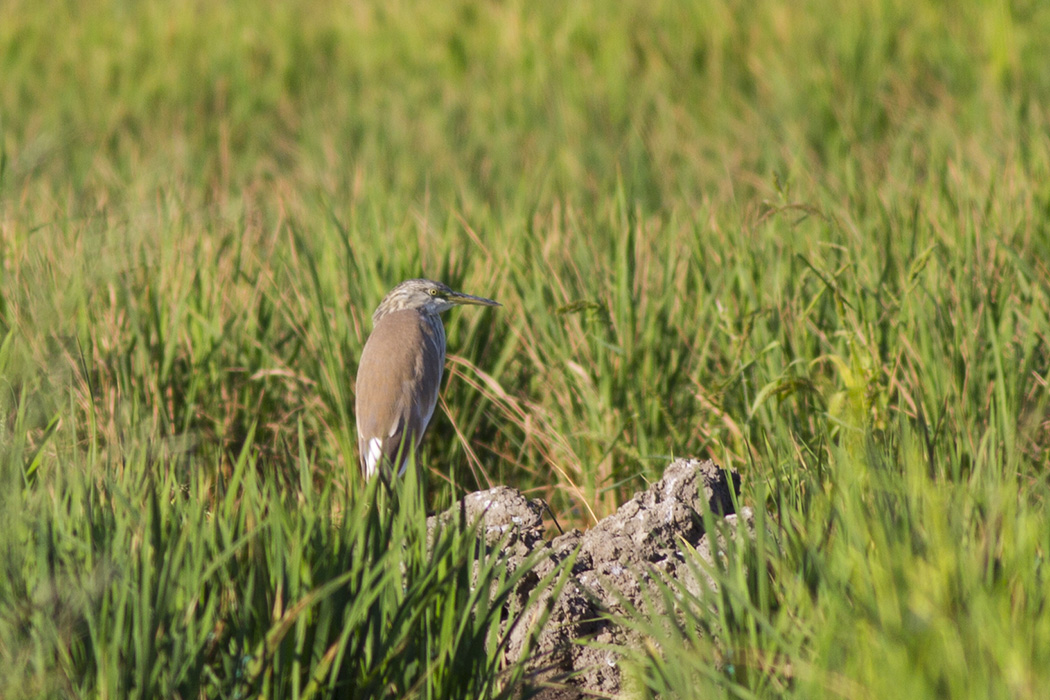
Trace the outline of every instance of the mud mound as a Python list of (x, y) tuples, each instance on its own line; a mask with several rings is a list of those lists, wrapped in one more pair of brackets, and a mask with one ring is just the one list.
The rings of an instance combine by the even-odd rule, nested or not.
[[(607, 619), (604, 615), (625, 611), (625, 604), (642, 608), (646, 591), (656, 600), (655, 577), (678, 578), (692, 591), (714, 586), (713, 581), (697, 581), (686, 562), (681, 543), (688, 542), (706, 559), (719, 548), (708, 543), (700, 513), (707, 508), (727, 519), (735, 519), (731, 491), (739, 490), (739, 475), (726, 472), (712, 462), (681, 459), (669, 465), (661, 479), (586, 532), (575, 530), (549, 541), (543, 538), (542, 519), (546, 506), (541, 500), (529, 499), (507, 486), (469, 494), (463, 501), (438, 519), (449, 518), (454, 511), (464, 510), (472, 523), (481, 518), (481, 532), (490, 546), (500, 542), (512, 566), (537, 553), (546, 559), (525, 579), (519, 592), (519, 602), (528, 598), (533, 589), (556, 564), (578, 551), (570, 579), (554, 602), (547, 624), (539, 630), (520, 625), (512, 634), (507, 658), (517, 658), (532, 635), (538, 635), (534, 665), (537, 679), (551, 686), (539, 696), (547, 700), (587, 697), (588, 691), (607, 695), (620, 691), (619, 655), (614, 648), (630, 643), (629, 633)], [(596, 642), (604, 648), (572, 644), (581, 639)]]

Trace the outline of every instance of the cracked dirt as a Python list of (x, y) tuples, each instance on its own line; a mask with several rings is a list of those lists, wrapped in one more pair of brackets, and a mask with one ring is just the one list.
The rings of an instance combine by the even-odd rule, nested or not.
[[(573, 530), (551, 540), (545, 539), (542, 518), (547, 506), (540, 500), (528, 499), (515, 489), (500, 487), (469, 494), (443, 517), (462, 508), (471, 523), (481, 518), (480, 527), (489, 546), (500, 543), (512, 567), (533, 555), (543, 560), (519, 586), (518, 602), (526, 600), (534, 588), (558, 563), (577, 552), (568, 581), (552, 604), (549, 593), (541, 593), (541, 602), (552, 607), (547, 623), (539, 630), (521, 624), (512, 631), (506, 657), (517, 659), (532, 635), (537, 635), (533, 654), (531, 682), (546, 686), (539, 696), (545, 700), (561, 700), (619, 693), (621, 682), (617, 649), (632, 642), (631, 634), (608, 618), (631, 607), (645, 608), (646, 593), (657, 600), (657, 579), (676, 579), (695, 594), (716, 584), (703, 575), (697, 580), (697, 566), (688, 566), (686, 542), (702, 557), (709, 560), (718, 547), (709, 543), (701, 514), (705, 508), (730, 522), (740, 516), (750, 522), (749, 508), (734, 514), (732, 491), (739, 491), (739, 475), (723, 470), (711, 461), (679, 459), (669, 465), (660, 479), (585, 532)], [(595, 644), (577, 644), (578, 639)]]

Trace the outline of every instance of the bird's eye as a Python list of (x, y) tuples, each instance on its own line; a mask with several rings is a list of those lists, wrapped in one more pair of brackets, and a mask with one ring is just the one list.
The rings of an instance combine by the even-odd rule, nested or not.
[(435, 288), (430, 288), (428, 291), (431, 296), (437, 296), (439, 291)]

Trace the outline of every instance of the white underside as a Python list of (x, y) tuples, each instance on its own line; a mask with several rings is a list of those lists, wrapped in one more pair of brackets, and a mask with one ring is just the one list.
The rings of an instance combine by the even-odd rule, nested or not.
[(368, 441), (367, 450), (365, 458), (365, 470), (367, 478), (371, 478), (377, 474), (382, 457), (382, 441), (378, 438), (373, 438)]
[[(365, 475), (368, 480), (377, 474), (383, 458), (382, 441), (378, 438), (373, 438), (369, 440), (365, 457)], [(398, 471), (398, 477), (403, 477), (407, 469), (408, 461), (407, 456), (402, 462)]]

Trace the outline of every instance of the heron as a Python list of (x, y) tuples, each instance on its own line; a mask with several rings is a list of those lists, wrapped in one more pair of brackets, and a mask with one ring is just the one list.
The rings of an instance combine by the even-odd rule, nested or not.
[(365, 344), (359, 364), (356, 383), (356, 417), (361, 468), (367, 480), (381, 472), (388, 474), (395, 470), (402, 477), (408, 465), (410, 455), (417, 449), (436, 407), (443, 372), (446, 349), (446, 334), (440, 314), (454, 307), (463, 305), (502, 306), (496, 301), (455, 291), (443, 283), (425, 279), (410, 279), (399, 284), (386, 295), (373, 314), (373, 329)]

